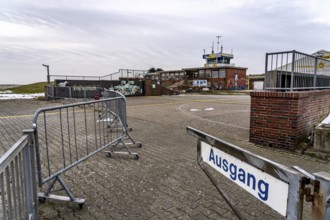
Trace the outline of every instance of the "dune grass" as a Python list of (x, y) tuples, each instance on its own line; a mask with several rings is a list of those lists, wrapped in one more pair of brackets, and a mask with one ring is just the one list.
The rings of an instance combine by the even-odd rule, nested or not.
[(47, 82), (39, 82), (35, 83), (29, 84), (6, 89), (0, 89), (3, 90), (9, 90), (13, 92), (11, 93), (20, 94), (26, 94), (39, 93), (43, 93), (45, 91), (43, 87), (47, 85)]

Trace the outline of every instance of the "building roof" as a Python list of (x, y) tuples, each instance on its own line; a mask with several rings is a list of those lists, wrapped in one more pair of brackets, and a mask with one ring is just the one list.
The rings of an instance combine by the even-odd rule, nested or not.
[(312, 56), (315, 56), (323, 59), (330, 60), (330, 51), (324, 50), (320, 50), (312, 54)]
[(214, 70), (226, 68), (233, 69), (249, 69), (246, 67), (240, 67), (228, 65), (227, 66), (223, 66), (209, 67), (203, 67), (187, 68), (186, 68), (181, 69), (186, 71), (202, 70), (210, 69)]
[(234, 58), (233, 54), (224, 53), (222, 52), (218, 52), (220, 53), (205, 54), (203, 55), (203, 59), (211, 59), (221, 57), (229, 58), (230, 59)]
[(265, 74), (253, 74), (252, 75), (248, 75), (246, 76), (250, 79), (264, 79), (265, 78)]
[(177, 72), (184, 72), (183, 68), (182, 70), (172, 70), (160, 71), (160, 73), (164, 73)]

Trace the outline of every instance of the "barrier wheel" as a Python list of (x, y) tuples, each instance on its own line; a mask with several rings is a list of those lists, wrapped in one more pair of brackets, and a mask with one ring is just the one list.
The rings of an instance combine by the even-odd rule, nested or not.
[(139, 158), (140, 157), (136, 154), (134, 157), (135, 160), (138, 160)]
[(45, 203), (46, 202), (46, 198), (44, 197), (39, 197), (39, 202), (41, 203)]
[(142, 148), (142, 143), (138, 143), (138, 148)]
[(78, 204), (80, 209), (82, 209), (84, 205), (84, 203), (80, 203), (82, 204)]
[(106, 156), (109, 157), (113, 156), (112, 155), (109, 151)]

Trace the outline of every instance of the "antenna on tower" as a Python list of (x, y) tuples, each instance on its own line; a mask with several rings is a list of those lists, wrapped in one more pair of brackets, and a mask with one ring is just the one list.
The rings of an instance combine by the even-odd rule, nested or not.
[(212, 50), (212, 54), (214, 54), (214, 40), (212, 43), (212, 48), (211, 46)]
[(203, 49), (204, 53), (205, 55), (205, 49)]
[(217, 49), (219, 53), (220, 51), (220, 46), (219, 48), (220, 44), (219, 46), (220, 43), (219, 38), (220, 40), (221, 36), (216, 36), (217, 40)]

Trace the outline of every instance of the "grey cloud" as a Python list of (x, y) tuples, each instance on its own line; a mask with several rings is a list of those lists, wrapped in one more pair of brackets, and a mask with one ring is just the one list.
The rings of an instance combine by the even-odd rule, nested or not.
[[(234, 51), (236, 65), (249, 67), (249, 73), (262, 73), (264, 66), (264, 57), (266, 52), (295, 49), (310, 53), (320, 49), (326, 49), (329, 32), (325, 25), (312, 23), (310, 15), (290, 2), (274, 1), (270, 4), (263, 1), (253, 1), (228, 7), (209, 10), (205, 7), (187, 14), (182, 8), (182, 13), (168, 13), (170, 9), (158, 12), (132, 11), (107, 8), (107, 10), (98, 10), (92, 7), (64, 7), (64, 2), (68, 5), (68, 1), (63, 1), (61, 7), (43, 7), (37, 4), (20, 4), (12, 5), (8, 4), (0, 10), (0, 20), (14, 24), (20, 24), (34, 28), (42, 33), (42, 35), (20, 38), (1, 36), (0, 53), (0, 74), (11, 73), (6, 75), (8, 82), (24, 78), (20, 77), (24, 68), (19, 68), (14, 65), (26, 66), (25, 71), (31, 71), (32, 77), (26, 78), (35, 81), (44, 80), (44, 70), (40, 63), (46, 63), (50, 65), (53, 74), (69, 73), (93, 75), (100, 75), (114, 72), (121, 68), (132, 68), (147, 69), (153, 66), (170, 69), (201, 66), (203, 62), (202, 55), (203, 49), (210, 53), (210, 47), (216, 35), (222, 35), (224, 46), (226, 52)], [(206, 4), (205, 1), (194, 1), (195, 6), (199, 4)], [(210, 4), (220, 7), (215, 1), (209, 1)], [(184, 4), (189, 5), (188, 1)]]

